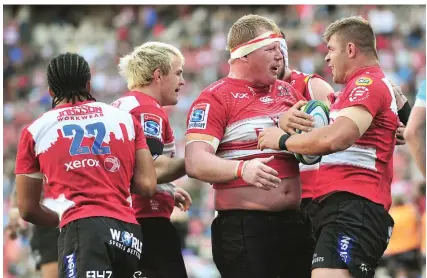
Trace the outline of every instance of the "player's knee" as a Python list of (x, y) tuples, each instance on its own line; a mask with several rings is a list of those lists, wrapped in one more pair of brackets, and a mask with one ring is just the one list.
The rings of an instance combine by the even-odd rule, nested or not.
[(57, 278), (58, 276), (58, 262), (50, 262), (52, 263), (48, 263), (41, 265), (41, 268), (42, 278)]
[(321, 268), (317, 268), (312, 270), (312, 278), (353, 278), (349, 272), (348, 269), (337, 269)]

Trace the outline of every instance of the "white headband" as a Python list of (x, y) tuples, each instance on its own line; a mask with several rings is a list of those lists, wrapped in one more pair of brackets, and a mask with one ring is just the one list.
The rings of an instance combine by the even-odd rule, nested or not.
[(235, 47), (229, 51), (231, 55), (230, 59), (235, 59), (240, 58), (252, 52), (273, 42), (279, 42), (283, 39), (281, 35), (277, 35), (272, 32), (267, 32), (247, 42)]
[(288, 56), (288, 49), (287, 44), (284, 38), (283, 37), (280, 41), (280, 46), (283, 56), (284, 56), (285, 68), (288, 68), (289, 67)]

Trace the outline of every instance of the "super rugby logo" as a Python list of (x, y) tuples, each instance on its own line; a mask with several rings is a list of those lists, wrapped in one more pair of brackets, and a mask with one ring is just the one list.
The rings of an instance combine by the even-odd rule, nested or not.
[(143, 121), (144, 133), (146, 137), (150, 137), (155, 138), (163, 142), (162, 137), (162, 118), (159, 116), (152, 114), (146, 113), (141, 115)]
[(188, 129), (206, 129), (208, 116), (209, 112), (210, 104), (206, 103), (199, 103), (201, 104), (196, 104), (193, 108), (191, 113), (188, 125)]
[(109, 244), (114, 246), (126, 252), (127, 253), (137, 256), (139, 259), (142, 251), (142, 242), (131, 233), (130, 233), (126, 231), (121, 231), (114, 229), (110, 228), (111, 235), (112, 239), (109, 242)]

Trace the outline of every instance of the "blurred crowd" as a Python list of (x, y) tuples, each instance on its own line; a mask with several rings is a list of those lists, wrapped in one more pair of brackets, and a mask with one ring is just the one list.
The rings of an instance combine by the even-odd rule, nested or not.
[[(125, 83), (118, 74), (117, 63), (119, 58), (144, 42), (154, 40), (170, 43), (180, 48), (186, 59), (184, 74), (186, 84), (180, 92), (178, 106), (167, 108), (177, 142), (178, 156), (184, 156), (185, 119), (191, 103), (204, 87), (228, 74), (228, 54), (225, 50), (228, 30), (234, 21), (245, 14), (253, 13), (272, 18), (285, 32), (289, 49), (291, 67), (302, 72), (320, 74), (338, 91), (340, 86), (332, 83), (331, 72), (323, 60), (327, 50), (322, 40), (322, 34), (328, 24), (339, 18), (352, 15), (361, 15), (370, 21), (377, 35), (377, 47), (381, 65), (387, 77), (402, 87), (404, 93), (413, 105), (419, 83), (426, 77), (426, 6), (343, 6), (321, 5), (271, 6), (41, 6), (4, 6), (3, 21), (4, 135), (3, 217), (5, 226), (8, 222), (9, 196), (14, 185), (14, 164), (18, 139), (22, 127), (50, 108), (51, 99), (47, 91), (46, 68), (51, 58), (62, 52), (75, 52), (85, 57), (91, 66), (93, 95), (100, 101), (109, 103), (126, 91)], [(425, 239), (425, 182), (414, 165), (406, 146), (398, 146), (395, 151), (394, 162), (394, 178), (392, 189), (394, 204), (391, 213), (397, 224), (378, 277), (418, 277), (421, 270), (421, 253), (425, 254), (421, 238)], [(210, 225), (214, 217), (211, 186), (186, 177), (178, 180), (177, 184), (190, 192), (193, 198), (193, 205), (189, 213), (175, 211), (172, 217), (182, 238), (183, 253), (190, 277), (219, 277), (212, 260), (210, 241)], [(30, 230), (14, 241), (4, 238), (4, 277), (39, 277), (34, 271), (34, 262), (29, 249)], [(413, 272), (415, 276), (404, 276), (408, 272)]]

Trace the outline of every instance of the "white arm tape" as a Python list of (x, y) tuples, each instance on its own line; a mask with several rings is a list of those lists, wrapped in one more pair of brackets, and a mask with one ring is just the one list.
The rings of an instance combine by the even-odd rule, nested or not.
[(17, 174), (20, 175), (26, 176), (28, 177), (38, 179), (43, 179), (43, 174), (39, 172), (38, 173), (24, 174)]
[(191, 140), (186, 142), (186, 145), (188, 145), (194, 142), (203, 142), (208, 144), (212, 146), (213, 147), (215, 152), (216, 152), (220, 142), (219, 139), (215, 138), (214, 137), (212, 141), (202, 140)]

